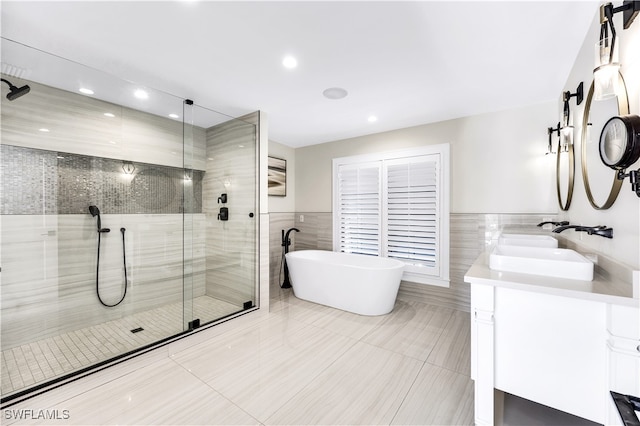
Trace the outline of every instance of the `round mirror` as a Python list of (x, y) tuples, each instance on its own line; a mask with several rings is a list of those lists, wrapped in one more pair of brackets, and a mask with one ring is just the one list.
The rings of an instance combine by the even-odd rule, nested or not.
[[(563, 149), (563, 145), (562, 138), (559, 137), (556, 152), (557, 152), (556, 169), (556, 177), (557, 197), (560, 208), (564, 211), (568, 210), (570, 206), (573, 194), (574, 186), (575, 163), (574, 154), (574, 147), (573, 143), (567, 143)], [(566, 200), (563, 201), (563, 194), (566, 194)]]
[[(592, 207), (598, 210), (608, 209), (614, 204), (623, 182), (617, 178), (617, 172), (612, 173), (610, 168), (605, 165), (601, 157), (600, 142), (601, 131), (612, 116), (629, 115), (629, 106), (625, 82), (620, 72), (618, 78), (618, 96), (609, 99), (593, 102), (594, 86), (592, 81), (586, 100), (582, 125), (581, 149), (582, 159), (581, 163), (584, 185), (588, 200)], [(589, 182), (597, 183), (611, 181), (611, 186), (597, 184), (592, 187)], [(611, 158), (615, 157), (615, 148), (612, 142), (610, 149)]]
[(640, 117), (636, 115), (628, 115), (630, 116), (614, 117), (610, 118), (605, 125), (601, 133), (599, 143), (599, 150), (601, 159), (605, 165), (616, 170), (624, 170), (636, 162), (640, 157)]

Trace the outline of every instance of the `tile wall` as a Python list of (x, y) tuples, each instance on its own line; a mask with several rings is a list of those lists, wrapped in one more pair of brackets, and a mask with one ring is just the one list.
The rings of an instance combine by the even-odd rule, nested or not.
[(0, 148), (0, 163), (3, 186), (2, 197), (2, 214), (88, 214), (88, 205), (97, 205), (102, 213), (121, 214), (160, 214), (183, 213), (185, 196), (194, 197), (190, 213), (202, 213), (202, 184), (204, 172), (196, 170), (190, 171), (187, 180), (184, 169), (145, 163), (131, 163), (132, 173), (124, 174), (122, 161), (98, 157), (21, 147), (3, 144)]
[[(535, 226), (542, 221), (549, 219), (550, 215), (528, 214), (471, 214), (451, 213), (450, 220), (450, 287), (446, 288), (412, 283), (402, 281), (398, 295), (399, 299), (407, 301), (417, 301), (465, 311), (470, 311), (470, 293), (468, 284), (464, 283), (464, 274), (480, 254), (503, 229), (512, 232), (536, 232), (540, 230)], [(333, 250), (332, 241), (332, 213), (295, 212), (295, 213), (271, 213), (270, 254), (271, 258), (270, 279), (272, 293), (277, 294), (278, 272), (281, 251), (280, 242), (280, 230), (293, 226), (301, 230), (295, 234), (293, 250), (310, 249)], [(303, 215), (304, 222), (300, 220)]]
[[(59, 215), (2, 215), (2, 310), (2, 350), (32, 341), (104, 322), (169, 303), (181, 302), (183, 297), (183, 214), (142, 214), (138, 215), (110, 214), (102, 215), (102, 226), (113, 230), (101, 236), (100, 285), (101, 297), (108, 303), (115, 303), (122, 294), (124, 279), (121, 232), (116, 231), (124, 227), (129, 288), (124, 302), (113, 309), (101, 305), (96, 296), (96, 272), (97, 236), (94, 219), (88, 214)], [(194, 296), (204, 295), (205, 288), (204, 232), (194, 232), (193, 244), (202, 248), (194, 252), (191, 280), (186, 285), (192, 285)], [(204, 230), (204, 214), (197, 214), (186, 217), (199, 229)]]
[[(206, 172), (203, 182), (203, 211), (206, 217), (206, 261), (207, 278), (206, 291), (208, 295), (240, 306), (249, 301), (257, 304), (254, 284), (257, 271), (256, 241), (259, 217), (256, 201), (256, 127), (243, 120), (232, 120), (207, 130), (207, 163)], [(221, 207), (228, 208), (229, 219), (224, 221), (217, 218)], [(223, 193), (227, 195), (227, 203), (222, 203), (220, 197)]]

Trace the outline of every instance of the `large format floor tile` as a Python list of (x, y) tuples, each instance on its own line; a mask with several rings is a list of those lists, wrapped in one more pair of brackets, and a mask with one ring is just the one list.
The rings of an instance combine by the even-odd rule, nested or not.
[(393, 315), (384, 316), (383, 321), (363, 338), (365, 342), (411, 357), (424, 361), (429, 357), (449, 321), (454, 311), (450, 309), (411, 302), (397, 301), (395, 306)]
[(263, 420), (267, 418), (311, 382), (344, 352), (356, 343), (356, 341), (316, 327), (274, 315), (250, 329), (218, 338), (213, 342), (207, 343), (175, 355), (174, 360), (258, 419)]
[(393, 420), (393, 424), (402, 425), (472, 425), (474, 421), (473, 414), (473, 382), (468, 376), (433, 365), (425, 363), (415, 382)]
[[(265, 424), (326, 425), (341, 424), (469, 424), (473, 417), (472, 383), (468, 373), (469, 319), (466, 313), (416, 302), (398, 301), (392, 314), (374, 317), (361, 316), (297, 299), (288, 291), (273, 304), (273, 311), (239, 327), (231, 328), (193, 346), (182, 345), (177, 351), (167, 350), (168, 357), (141, 364), (125, 374), (104, 375), (109, 369), (97, 375), (107, 378), (89, 385), (80, 385), (86, 378), (65, 386), (64, 393), (52, 391), (48, 403), (47, 394), (15, 405), (16, 409), (48, 409), (69, 410), (71, 418), (61, 421), (37, 422), (41, 424)], [(77, 385), (77, 393), (70, 390)]]
[[(53, 407), (30, 407), (26, 409), (56, 411), (57, 420), (44, 421), (40, 420), (15, 422), (17, 424), (97, 425), (118, 425), (122, 424), (143, 425), (242, 425), (259, 424), (259, 422), (197, 378), (169, 359), (165, 359), (71, 398)], [(15, 414), (24, 409), (30, 404), (22, 404), (21, 408), (15, 408)]]
[(471, 325), (469, 313), (460, 311), (453, 311), (453, 314), (444, 328), (433, 350), (427, 359), (427, 362), (470, 376), (470, 335)]
[(290, 401), (267, 420), (265, 424), (316, 425), (339, 424), (360, 424), (369, 425), (390, 423), (416, 377), (422, 365), (420, 361), (364, 343), (358, 342), (310, 384), (294, 396)]

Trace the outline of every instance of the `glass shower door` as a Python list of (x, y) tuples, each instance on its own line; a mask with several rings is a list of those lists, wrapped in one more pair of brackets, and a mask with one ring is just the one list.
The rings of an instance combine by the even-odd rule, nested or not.
[(205, 108), (187, 103), (185, 107), (185, 174), (192, 177), (185, 179), (184, 249), (185, 257), (184, 320), (187, 328), (193, 328), (257, 306), (257, 236), (258, 226), (257, 203), (257, 132), (251, 116), (240, 119), (235, 119)]

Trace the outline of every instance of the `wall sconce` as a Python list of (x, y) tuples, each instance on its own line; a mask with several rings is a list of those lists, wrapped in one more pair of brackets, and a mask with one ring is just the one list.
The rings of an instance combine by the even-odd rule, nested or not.
[(548, 135), (548, 151), (544, 154), (547, 155), (552, 154), (556, 154), (556, 153), (553, 149), (552, 136), (554, 132), (556, 132), (559, 138), (560, 136), (560, 122), (558, 122), (557, 126), (554, 128), (550, 127), (547, 129)]
[(123, 161), (123, 165), (122, 166), (123, 172), (127, 175), (131, 175), (134, 173), (135, 169), (135, 168), (134, 164), (130, 161)]
[(580, 105), (584, 99), (583, 82), (580, 82), (574, 94), (569, 91), (563, 92), (563, 101), (564, 103), (562, 121), (562, 126), (559, 134), (561, 139), (560, 148), (560, 152), (568, 152), (569, 148), (573, 143), (574, 128), (571, 121), (569, 101), (571, 97), (576, 97), (577, 105)]
[(595, 47), (594, 90), (594, 100), (601, 100), (616, 96), (617, 92), (618, 74), (620, 67), (618, 60), (618, 47), (616, 41), (616, 33), (613, 21), (613, 15), (619, 12), (623, 12), (623, 28), (628, 29), (634, 20), (640, 10), (640, 1), (624, 1), (622, 6), (617, 7), (613, 7), (612, 3), (607, 3), (600, 6), (600, 19), (601, 27), (599, 40)]

